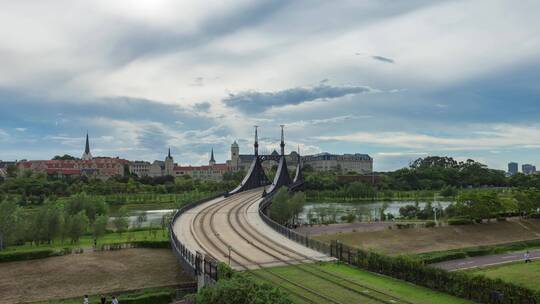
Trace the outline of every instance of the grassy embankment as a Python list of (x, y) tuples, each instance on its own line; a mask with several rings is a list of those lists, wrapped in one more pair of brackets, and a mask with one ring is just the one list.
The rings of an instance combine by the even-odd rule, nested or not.
[(537, 260), (530, 263), (518, 262), (471, 270), (468, 270), (469, 273), (486, 276), (490, 278), (499, 279), (519, 285), (540, 292), (540, 262)]
[[(341, 264), (329, 263), (324, 263), (319, 265), (311, 265), (308, 267), (316, 267), (320, 269), (334, 274), (370, 288), (376, 289), (390, 295), (409, 302), (421, 304), (435, 303), (446, 304), (471, 303), (472, 302), (408, 283), (403, 281), (384, 276), (379, 275)], [(321, 299), (313, 296), (299, 288), (267, 273), (270, 272), (278, 274), (331, 298), (344, 303), (381, 303), (380, 300), (369, 298), (355, 293), (312, 275), (308, 275), (295, 266), (268, 268), (264, 270), (257, 270), (256, 272), (263, 276), (272, 284), (290, 289), (314, 300), (320, 301)], [(365, 294), (366, 289), (349, 283), (345, 284)], [(298, 297), (290, 296), (295, 302), (301, 304), (305, 302)], [(368, 291), (368, 294), (378, 297), (372, 291)], [(385, 301), (390, 301), (387, 297), (380, 298)], [(262, 279), (255, 277), (256, 280), (262, 281)]]
[(431, 228), (389, 229), (377, 231), (324, 234), (312, 236), (316, 239), (327, 242), (337, 240), (350, 246), (392, 255), (407, 254), (417, 254), (438, 251), (443, 251), (482, 246), (486, 246), (538, 239), (540, 234), (540, 220), (532, 219), (528, 220), (499, 222), (457, 226), (447, 226)]

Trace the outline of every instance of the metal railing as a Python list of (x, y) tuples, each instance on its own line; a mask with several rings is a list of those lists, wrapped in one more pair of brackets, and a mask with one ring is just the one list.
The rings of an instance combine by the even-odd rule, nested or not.
[(169, 232), (171, 247), (178, 261), (186, 272), (190, 273), (195, 277), (201, 274), (205, 274), (205, 280), (209, 280), (214, 282), (218, 280), (217, 262), (204, 256), (197, 252), (194, 252), (181, 242), (176, 235), (173, 228), (176, 221), (182, 214), (191, 209), (209, 201), (225, 195), (226, 192), (186, 204), (175, 212), (169, 225)]

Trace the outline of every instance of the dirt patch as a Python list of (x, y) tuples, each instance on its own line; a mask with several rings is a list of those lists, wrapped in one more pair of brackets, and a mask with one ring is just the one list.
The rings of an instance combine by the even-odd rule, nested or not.
[(394, 226), (395, 224), (391, 222), (359, 222), (355, 223), (346, 223), (323, 225), (303, 226), (294, 230), (302, 234), (315, 235), (337, 233), (357, 232), (376, 231), (385, 230), (390, 226)]
[(4, 263), (0, 263), (0, 303), (16, 303), (75, 297), (87, 294), (108, 293), (118, 291), (172, 285), (191, 281), (190, 277), (183, 273), (171, 251), (166, 249), (127, 249), (117, 251), (97, 252), (27, 261)]
[(337, 240), (349, 245), (366, 249), (371, 249), (389, 254), (419, 253), (486, 245), (500, 244), (524, 240), (537, 239), (540, 232), (540, 220), (515, 220), (506, 222), (497, 222), (459, 226), (448, 226), (432, 228), (388, 229), (379, 231), (325, 234), (313, 237), (324, 241)]

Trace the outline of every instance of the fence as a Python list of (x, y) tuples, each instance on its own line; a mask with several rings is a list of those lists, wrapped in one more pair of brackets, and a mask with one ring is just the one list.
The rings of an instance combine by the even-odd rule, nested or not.
[(169, 226), (169, 232), (171, 247), (179, 262), (184, 270), (196, 277), (200, 275), (204, 275), (205, 284), (211, 284), (217, 281), (218, 278), (217, 263), (218, 262), (205, 256), (198, 252), (193, 252), (180, 241), (174, 232), (173, 226), (175, 222), (182, 214), (191, 209), (204, 203), (222, 196), (225, 194), (221, 193), (211, 197), (199, 200), (188, 204), (177, 210), (174, 215)]
[(466, 273), (450, 272), (425, 265), (420, 261), (412, 260), (406, 257), (391, 257), (351, 247), (333, 240), (330, 244), (319, 242), (279, 224), (270, 218), (268, 208), (271, 204), (272, 194), (264, 198), (259, 207), (259, 214), (265, 223), (266, 223), (276, 231), (290, 239), (322, 253), (327, 254), (338, 259), (338, 260), (357, 267), (406, 281), (463, 298), (472, 300), (482, 303), (507, 303), (540, 304), (540, 294), (526, 288), (502, 281), (480, 276), (472, 276)]

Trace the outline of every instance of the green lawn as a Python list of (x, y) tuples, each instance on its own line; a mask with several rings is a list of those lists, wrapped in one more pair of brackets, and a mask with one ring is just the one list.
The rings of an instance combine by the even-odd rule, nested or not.
[(508, 282), (520, 285), (536, 291), (540, 291), (540, 260), (533, 261), (532, 263), (519, 262), (499, 265), (471, 270), (467, 271), (474, 274), (484, 275), (491, 278), (498, 278)]
[[(103, 237), (98, 240), (98, 246), (104, 244), (110, 244), (127, 243), (135, 241), (141, 241), (145, 240), (154, 241), (164, 241), (168, 240), (168, 235), (166, 229), (160, 229), (155, 231), (155, 235), (148, 230), (124, 232), (125, 233), (108, 233)], [(50, 244), (33, 245), (29, 243), (24, 245), (15, 246), (11, 246), (0, 252), (28, 251), (38, 249), (60, 249), (69, 247), (70, 248), (83, 248), (92, 247), (94, 243), (94, 238), (90, 235), (82, 236), (79, 242), (73, 244), (68, 240), (60, 241), (62, 240), (57, 240)]]
[[(471, 303), (472, 302), (398, 280), (368, 272), (342, 264), (330, 263), (325, 263), (318, 265), (310, 265), (278, 267), (255, 271), (256, 275), (263, 276), (265, 280), (274, 284), (300, 293), (319, 303), (327, 303), (323, 299), (316, 297), (296, 286), (270, 274), (275, 273), (320, 293), (342, 303), (372, 303), (393, 302), (397, 304), (408, 302), (420, 304), (429, 304), (433, 303), (446, 304)], [(320, 274), (324, 277), (347, 287), (340, 286), (311, 274), (301, 269)], [(302, 299), (294, 296), (290, 297), (297, 303), (306, 303)], [(350, 288), (358, 290), (361, 294), (351, 291)], [(341, 278), (326, 274), (322, 271), (328, 272)], [(346, 279), (357, 283), (355, 284), (342, 280)], [(362, 293), (371, 296), (365, 298)], [(259, 277), (254, 277), (258, 280), (264, 280)]]

